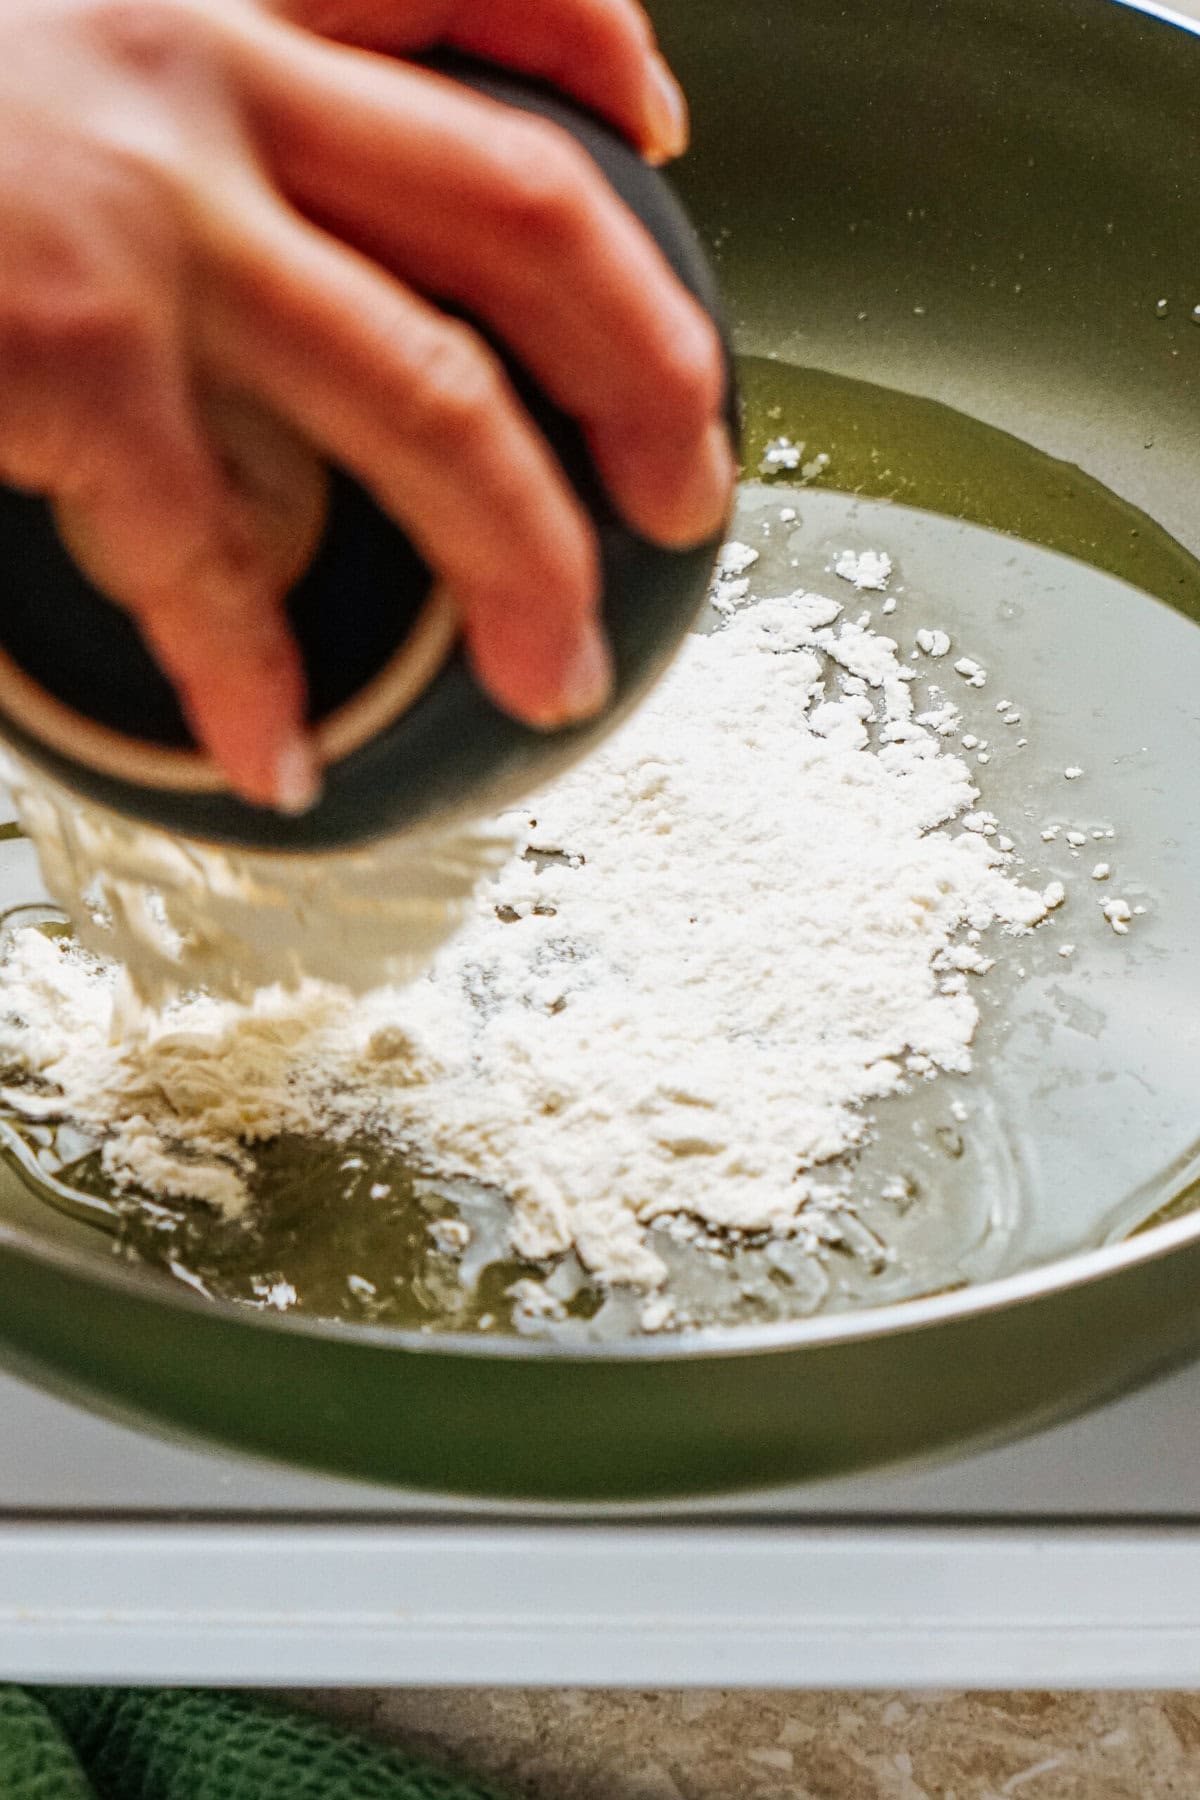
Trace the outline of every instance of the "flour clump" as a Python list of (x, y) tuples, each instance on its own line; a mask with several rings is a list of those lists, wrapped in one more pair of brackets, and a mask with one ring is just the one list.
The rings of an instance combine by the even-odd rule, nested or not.
[(656, 1219), (689, 1217), (708, 1230), (802, 1236), (820, 1207), (819, 1171), (859, 1146), (870, 1129), (868, 1109), (918, 1074), (967, 1073), (979, 1011), (969, 986), (994, 958), (978, 951), (979, 933), (1027, 933), (1063, 898), (1014, 881), (967, 764), (944, 744), (945, 710), (917, 711), (913, 672), (894, 640), (844, 617), (839, 601), (807, 591), (750, 602), (741, 585), (755, 557), (739, 546), (720, 565), (717, 629), (694, 637), (638, 713), (586, 763), (496, 826), (518, 846), (473, 896), (464, 925), (418, 980), (359, 996), (315, 979), (259, 993), (249, 1005), (197, 995), (180, 997), (123, 1037), (112, 1028), (120, 981), (111, 963), (26, 930), (12, 939), (0, 989), (6, 1061), (39, 1081), (8, 1098), (71, 1118), (95, 1133), (114, 1182), (244, 1210), (251, 1195), (254, 1146), (278, 1135), (376, 1135), (440, 1178), (468, 1178), (506, 1197), (516, 1251), (540, 1262), (572, 1249), (600, 1280), (658, 1291), (666, 1271), (648, 1228)]

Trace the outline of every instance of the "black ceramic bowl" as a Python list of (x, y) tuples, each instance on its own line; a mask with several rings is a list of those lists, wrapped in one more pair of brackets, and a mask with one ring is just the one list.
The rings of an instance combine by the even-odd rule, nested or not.
[[(637, 696), (671, 656), (695, 615), (711, 573), (716, 542), (683, 553), (664, 550), (636, 535), (617, 518), (596, 476), (579, 432), (506, 356), (510, 373), (596, 522), (603, 560), (605, 618), (618, 673), (613, 705), (602, 720), (547, 736), (500, 713), (476, 685), (460, 652), (453, 652), (409, 709), (327, 768), (323, 797), (310, 813), (296, 820), (248, 805), (221, 788), (198, 791), (158, 782), (161, 752), (191, 753), (196, 749), (173, 692), (127, 617), (89, 584), (64, 547), (45, 502), (0, 488), (0, 652), (55, 702), (136, 746), (123, 774), (89, 761), (0, 703), (0, 735), (76, 791), (128, 815), (194, 838), (287, 851), (329, 850), (412, 829), (438, 817), (507, 803), (578, 756)], [(431, 574), (404, 536), (353, 480), (334, 470), (326, 525), (314, 558), (289, 598), (290, 617), (304, 653), (313, 725), (328, 720), (368, 686), (405, 645), (431, 594)], [(562, 125), (590, 152), (620, 196), (649, 228), (681, 280), (717, 318), (717, 289), (694, 232), (666, 181), (608, 127), (555, 92), (493, 69), (455, 60), (436, 65), (484, 93)], [(731, 370), (728, 415), (736, 419)]]

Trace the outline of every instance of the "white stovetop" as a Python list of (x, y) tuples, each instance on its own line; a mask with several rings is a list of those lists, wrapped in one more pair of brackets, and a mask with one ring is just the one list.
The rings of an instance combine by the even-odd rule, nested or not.
[[(1053, 1519), (1187, 1521), (1200, 1534), (1200, 1362), (1141, 1393), (1068, 1424), (1002, 1449), (959, 1459), (939, 1469), (854, 1477), (765, 1495), (708, 1501), (634, 1514), (655, 1519), (948, 1519)], [(546, 1512), (437, 1499), (274, 1467), (159, 1438), (107, 1422), (0, 1374), (0, 1530), (13, 1520), (48, 1516), (79, 1521), (150, 1515), (163, 1520), (230, 1517), (439, 1519), (544, 1520)]]
[[(1200, 1687), (1200, 1366), (1079, 1422), (933, 1472), (864, 1478), (623, 1522), (481, 1510), (238, 1462), (106, 1424), (0, 1376), (0, 1679), (322, 1685), (787, 1686)], [(1200, 0), (1177, 0), (1175, 11), (1200, 18)]]
[(1046, 1686), (1191, 1687), (1200, 1685), (1200, 1365), (1136, 1397), (1020, 1445), (964, 1459), (940, 1471), (859, 1478), (781, 1494), (615, 1518), (477, 1508), (253, 1465), (111, 1425), (5, 1378), (0, 1386), (0, 1679), (326, 1685), (545, 1683), (558, 1686)]

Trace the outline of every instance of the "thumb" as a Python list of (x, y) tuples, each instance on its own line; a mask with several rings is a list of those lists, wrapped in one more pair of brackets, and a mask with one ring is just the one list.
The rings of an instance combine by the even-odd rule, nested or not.
[(303, 676), (281, 602), (312, 557), (324, 522), (327, 480), (320, 462), (291, 432), (239, 396), (209, 394), (198, 406), (180, 410), (173, 430), (119, 435), (102, 479), (54, 507), (64, 541), (93, 583), (134, 615), (153, 653), (175, 685), (196, 736), (221, 765), (235, 790), (253, 803), (300, 811), (316, 795), (317, 773), (303, 724)]

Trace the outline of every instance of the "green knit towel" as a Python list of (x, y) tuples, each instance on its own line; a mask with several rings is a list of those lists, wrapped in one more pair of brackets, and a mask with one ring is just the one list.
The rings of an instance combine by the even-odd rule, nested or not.
[(5, 1800), (504, 1800), (496, 1788), (440, 1770), (398, 1751), (375, 1745), (331, 1724), (246, 1695), (216, 1691), (61, 1688), (29, 1690), (0, 1686), (0, 1795)]
[(94, 1800), (94, 1791), (58, 1725), (36, 1696), (14, 1687), (0, 1686), (0, 1796), (17, 1800)]

